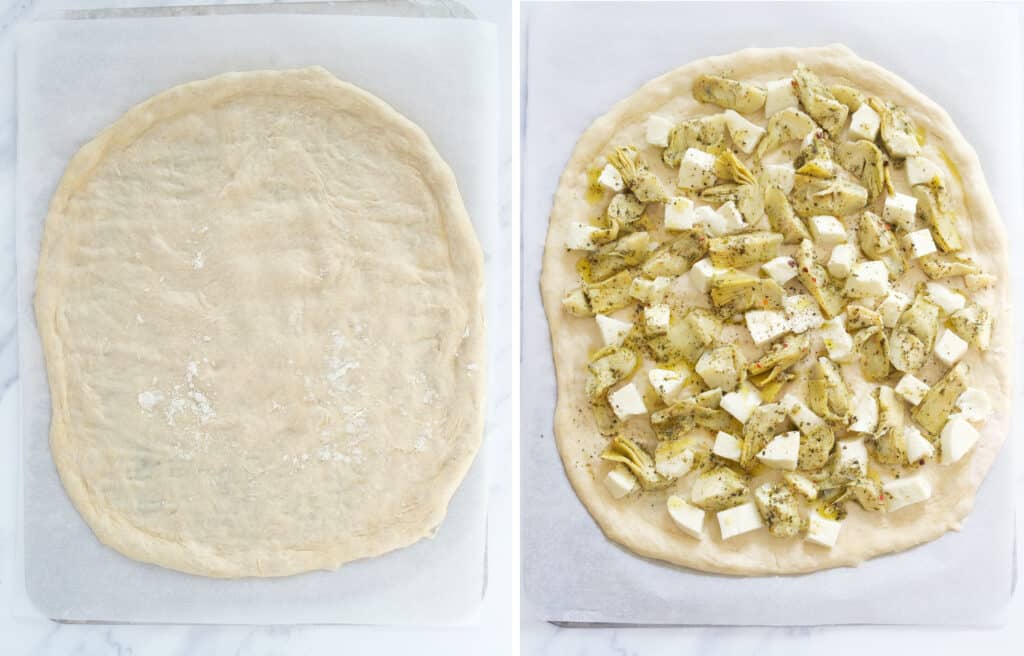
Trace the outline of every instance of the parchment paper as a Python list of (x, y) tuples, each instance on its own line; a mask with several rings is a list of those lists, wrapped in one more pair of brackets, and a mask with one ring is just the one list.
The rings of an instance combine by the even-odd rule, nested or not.
[[(876, 623), (981, 625), (1002, 623), (1015, 577), (1011, 437), (982, 487), (962, 531), (914, 549), (869, 561), (856, 568), (835, 569), (803, 576), (747, 578), (708, 575), (640, 558), (606, 539), (576, 497), (563, 470), (552, 435), (555, 388), (549, 334), (539, 294), (540, 266), (553, 192), (576, 141), (591, 122), (646, 81), (694, 59), (753, 46), (810, 46), (842, 41), (860, 55), (895, 71), (945, 107), (978, 151), (1013, 244), (1024, 243), (1020, 206), (1020, 145), (1018, 21), (1015, 7), (974, 4), (970, 7), (946, 5), (726, 4), (655, 4), (627, 3), (553, 5), (524, 4), (526, 63), (523, 225), (523, 355), (522, 532), (524, 598), (547, 620), (572, 623), (792, 625)], [(1014, 267), (1012, 286), (1018, 308), (1023, 294), (1020, 267)]]
[[(278, 579), (222, 581), (191, 576), (132, 561), (101, 545), (69, 503), (53, 467), (48, 448), (49, 397), (31, 304), (41, 228), (49, 199), (69, 158), (79, 147), (134, 104), (177, 84), (229, 71), (323, 65), (339, 77), (373, 92), (424, 128), (456, 174), (464, 198), (486, 253), (496, 216), (496, 54), (494, 26), (470, 20), (267, 15), (64, 21), (29, 24), (19, 33), (17, 211), (23, 454), (25, 603), (15, 607), (22, 613), (40, 613), (55, 619), (85, 621), (208, 623), (347, 623), (451, 626), (475, 621), (484, 589), (486, 478), (481, 455), (451, 502), (447, 517), (435, 537), (381, 557), (344, 566), (336, 572), (318, 572)], [(487, 323), (498, 323), (493, 312)]]

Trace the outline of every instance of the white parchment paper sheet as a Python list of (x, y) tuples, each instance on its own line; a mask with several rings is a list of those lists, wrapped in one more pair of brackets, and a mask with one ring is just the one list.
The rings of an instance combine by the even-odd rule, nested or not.
[[(637, 557), (605, 538), (571, 490), (551, 435), (555, 387), (549, 335), (539, 295), (540, 265), (553, 193), (577, 139), (592, 121), (648, 80), (694, 59), (755, 46), (811, 46), (839, 42), (904, 77), (946, 108), (982, 158), (989, 183), (1009, 229), (1011, 243), (1024, 243), (1020, 209), (1020, 145), (1018, 24), (1015, 7), (984, 5), (802, 4), (651, 4), (629, 3), (546, 5), (537, 3), (526, 10), (526, 128), (523, 189), (524, 360), (523, 413), (522, 551), (525, 600), (551, 621), (600, 623), (805, 625), (861, 623), (988, 624), (1000, 622), (1014, 582), (1012, 472), (1008, 444), (983, 485), (962, 531), (906, 552), (872, 560), (855, 569), (845, 568), (796, 577), (736, 578), (704, 574)], [(1015, 267), (1012, 287), (1022, 293), (1020, 267)]]
[(49, 200), (67, 162), (77, 149), (131, 106), (170, 86), (228, 71), (323, 65), (340, 78), (368, 89), (424, 128), (454, 171), (482, 243), (487, 251), (496, 211), (496, 55), (494, 26), (470, 20), (273, 15), (42, 22), (27, 26), (19, 36), (17, 212), (22, 400), (25, 589), (36, 611), (56, 619), (131, 622), (219, 623), (354, 623), (411, 625), (458, 624), (474, 621), (484, 589), (486, 481), (483, 458), (478, 458), (450, 505), (448, 515), (435, 537), (381, 557), (348, 565), (334, 572), (318, 572), (278, 579), (222, 581), (191, 576), (132, 561), (101, 545), (71, 506), (59, 482), (48, 451), (49, 396), (31, 304), (41, 230)]

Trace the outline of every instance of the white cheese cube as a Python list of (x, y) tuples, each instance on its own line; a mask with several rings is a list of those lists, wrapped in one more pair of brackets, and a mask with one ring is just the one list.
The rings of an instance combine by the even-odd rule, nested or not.
[(608, 395), (608, 401), (613, 411), (618, 418), (623, 421), (627, 420), (632, 417), (646, 414), (648, 412), (642, 396), (634, 383), (629, 383)]
[(687, 230), (693, 228), (696, 218), (693, 201), (688, 198), (679, 196), (675, 196), (665, 203), (664, 208), (664, 227), (668, 230)]
[(961, 294), (940, 283), (932, 282), (927, 282), (926, 287), (927, 297), (941, 309), (946, 314), (951, 314), (965, 307), (966, 303), (965, 297)]
[(761, 345), (789, 331), (789, 321), (783, 312), (774, 311), (752, 310), (744, 314), (746, 325), (755, 344)]
[(846, 332), (844, 323), (845, 315), (841, 315), (833, 319), (823, 322), (819, 332), (830, 359), (838, 363), (849, 362), (853, 357), (853, 338)]
[(805, 476), (795, 472), (787, 471), (782, 474), (783, 479), (789, 487), (804, 497), (809, 500), (815, 500), (818, 495), (818, 489), (815, 483)]
[(941, 462), (945, 465), (957, 462), (973, 448), (980, 436), (978, 432), (962, 414), (952, 414), (940, 433), (941, 453)]
[(684, 189), (700, 191), (714, 184), (716, 177), (714, 172), (715, 156), (695, 148), (689, 148), (685, 153), (680, 163), (677, 185)]
[(566, 248), (569, 250), (593, 250), (598, 246), (594, 241), (594, 235), (602, 231), (602, 229), (594, 226), (578, 222), (572, 222), (569, 227), (566, 239)]
[(671, 314), (670, 306), (666, 304), (655, 304), (645, 308), (643, 312), (646, 333), (650, 335), (662, 335), (668, 332)]
[(951, 367), (959, 361), (967, 352), (969, 346), (967, 342), (951, 331), (946, 329), (936, 341), (934, 347), (934, 352), (937, 358), (944, 364)]
[(753, 411), (760, 405), (762, 400), (760, 395), (756, 388), (751, 385), (745, 383), (735, 392), (730, 392), (725, 394), (720, 401), (720, 408), (726, 411), (741, 423), (745, 424)]
[(988, 288), (994, 285), (996, 281), (996, 276), (989, 274), (979, 273), (977, 274), (968, 274), (964, 276), (965, 283), (968, 289), (975, 291)]
[(769, 467), (787, 471), (796, 470), (800, 445), (800, 431), (791, 431), (774, 437), (757, 455), (758, 460)]
[(770, 118), (774, 114), (789, 107), (798, 108), (799, 102), (794, 83), (793, 78), (786, 78), (767, 82), (765, 86), (766, 94), (766, 99), (764, 108), (766, 118)]
[(889, 498), (887, 506), (890, 513), (906, 506), (922, 502), (930, 498), (932, 491), (931, 485), (923, 475), (918, 474), (889, 481), (883, 485), (883, 490)]
[(905, 447), (908, 463), (914, 463), (933, 456), (935, 452), (934, 446), (925, 438), (917, 427), (912, 425), (907, 425), (904, 429), (904, 435)]
[(657, 368), (653, 368), (648, 371), (648, 378), (651, 385), (663, 400), (667, 404), (672, 404), (679, 396), (684, 386), (689, 378), (689, 375), (677, 371)]
[(881, 296), (888, 294), (890, 290), (890, 285), (887, 266), (882, 261), (866, 261), (855, 264), (845, 286), (845, 293), (852, 298), (859, 298)]
[(785, 411), (796, 426), (802, 431), (821, 425), (825, 422), (816, 414), (812, 411), (798, 398), (791, 394), (785, 394), (780, 402), (781, 407)]
[(700, 539), (703, 534), (703, 527), (705, 515), (704, 511), (688, 503), (680, 497), (674, 495), (670, 495), (667, 500), (667, 508), (670, 516), (677, 527), (685, 533), (695, 538)]
[(621, 499), (637, 489), (638, 483), (634, 475), (622, 464), (618, 464), (616, 467), (609, 471), (604, 480), (605, 486), (615, 499)]
[(646, 304), (654, 304), (659, 303), (664, 300), (665, 296), (672, 281), (672, 277), (662, 276), (658, 276), (654, 280), (650, 280), (643, 278), (634, 278), (629, 289), (629, 295)]
[(955, 405), (960, 412), (968, 421), (977, 422), (985, 422), (993, 412), (993, 408), (990, 400), (987, 394), (982, 390), (977, 388), (969, 387), (956, 400)]
[(786, 196), (792, 191), (795, 180), (795, 171), (792, 164), (770, 164), (764, 165), (761, 176), (761, 186), (766, 189), (770, 186), (778, 187)]
[(942, 179), (942, 172), (938, 165), (932, 161), (924, 157), (910, 157), (906, 159), (905, 171), (907, 175), (908, 183), (912, 186), (920, 184), (930, 184), (935, 177)]
[(913, 406), (917, 406), (922, 400), (931, 387), (913, 375), (908, 373), (903, 376), (894, 388), (894, 391)]
[(895, 159), (905, 158), (918, 155), (920, 151), (920, 146), (915, 135), (908, 134), (901, 132), (894, 132), (890, 138), (888, 144), (890, 153)]
[(669, 136), (674, 127), (674, 123), (664, 117), (652, 114), (649, 117), (646, 124), (645, 133), (646, 140), (649, 144), (662, 147), (667, 147), (669, 142)]
[(798, 294), (784, 297), (783, 304), (789, 323), (789, 330), (796, 334), (800, 334), (810, 329), (816, 329), (823, 325), (824, 319), (820, 312), (819, 307), (813, 296)]
[(879, 306), (877, 310), (883, 321), (885, 328), (893, 328), (902, 314), (910, 305), (912, 301), (910, 296), (899, 290), (893, 288)]
[(827, 265), (828, 270), (831, 275), (838, 278), (845, 278), (849, 276), (857, 256), (857, 250), (855, 245), (844, 243), (834, 247)]
[(731, 434), (720, 431), (716, 434), (716, 438), (713, 446), (712, 453), (718, 456), (729, 460), (738, 461), (740, 458), (742, 447), (742, 442)]
[(723, 218), (724, 222), (724, 233), (730, 233), (745, 229), (747, 225), (738, 209), (733, 201), (728, 201), (717, 209), (717, 214)]
[(877, 427), (878, 420), (879, 418), (877, 400), (874, 396), (871, 389), (867, 389), (855, 397), (854, 403), (852, 408), (853, 414), (853, 420), (848, 429), (851, 432), (862, 433), (873, 433)]
[(927, 228), (911, 232), (905, 236), (906, 241), (910, 249), (913, 259), (919, 258), (936, 252), (937, 248), (934, 242), (930, 229)]
[[(841, 528), (841, 522), (828, 519), (815, 512), (811, 512), (809, 516), (808, 528), (806, 536), (806, 540), (814, 544), (832, 549), (836, 542)], [(866, 104), (861, 107), (867, 107)]]
[(717, 517), (722, 539), (727, 540), (739, 535), (764, 527), (760, 513), (753, 502), (748, 502), (738, 506), (718, 512)]
[(850, 471), (857, 470), (861, 476), (867, 475), (868, 457), (868, 452), (863, 438), (852, 440), (842, 440), (838, 442), (839, 452), (838, 468), (843, 471)]
[(688, 275), (692, 285), (698, 290), (704, 293), (708, 292), (711, 282), (713, 278), (719, 270), (712, 265), (710, 258), (704, 258), (693, 265)]
[(876, 111), (870, 107), (868, 103), (863, 103), (852, 115), (849, 129), (849, 133), (852, 139), (862, 139), (874, 142), (880, 126), (880, 118)]
[(905, 231), (912, 231), (915, 227), (917, 199), (915, 197), (899, 193), (896, 193), (885, 198), (883, 213), (883, 220), (888, 223), (893, 224)]
[(695, 457), (693, 451), (689, 449), (684, 449), (680, 451), (664, 450), (660, 448), (655, 451), (655, 471), (664, 477), (673, 479), (683, 477), (692, 469)]
[(732, 389), (738, 380), (739, 375), (735, 368), (733, 361), (715, 350), (706, 350), (701, 356), (695, 366), (695, 371), (704, 381), (708, 388), (713, 389), (719, 388)]
[(620, 173), (612, 164), (606, 164), (598, 178), (598, 183), (607, 189), (614, 192), (622, 192), (625, 188), (624, 182)]
[(712, 208), (708, 206), (700, 206), (695, 209), (694, 218), (695, 225), (700, 225), (706, 227), (707, 231), (713, 236), (720, 236), (726, 233), (727, 229), (727, 224), (726, 219)]
[(597, 314), (595, 318), (605, 346), (617, 346), (621, 344), (633, 327), (633, 323), (620, 320), (601, 314)]
[(847, 235), (844, 225), (834, 216), (824, 215), (811, 216), (808, 223), (811, 235), (816, 243), (823, 246), (830, 246), (847, 241)]
[(796, 262), (793, 258), (784, 256), (779, 256), (761, 265), (761, 271), (781, 285), (786, 283), (797, 275), (797, 267)]
[(765, 129), (749, 121), (734, 110), (729, 109), (724, 112), (725, 122), (731, 138), (734, 144), (745, 154), (750, 154), (765, 133)]

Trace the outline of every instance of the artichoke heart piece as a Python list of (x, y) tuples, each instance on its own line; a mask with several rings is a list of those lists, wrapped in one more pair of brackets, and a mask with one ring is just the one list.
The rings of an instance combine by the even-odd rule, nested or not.
[(827, 461), (835, 443), (835, 438), (833, 430), (823, 419), (812, 412), (804, 403), (792, 396), (786, 395), (781, 402), (787, 413), (801, 434), (800, 447), (798, 457), (797, 468), (801, 470), (815, 470), (825, 465)]
[[(630, 305), (635, 301), (629, 293), (633, 277), (632, 273), (626, 269), (599, 283), (586, 285), (581, 289), (589, 306), (589, 311), (593, 314), (606, 314)], [(576, 289), (568, 293), (577, 299)]]
[(695, 396), (678, 401), (670, 406), (651, 415), (651, 425), (658, 440), (670, 440), (679, 439), (699, 427), (715, 431), (738, 432), (739, 422), (725, 411), (716, 407), (709, 407), (697, 400)]
[(756, 147), (755, 154), (758, 160), (763, 159), (765, 155), (785, 143), (795, 140), (802, 140), (818, 127), (812, 118), (800, 110), (791, 107), (782, 110), (771, 116), (767, 123), (765, 135)]
[(736, 390), (746, 377), (746, 361), (739, 349), (734, 344), (727, 344), (704, 352), (694, 367), (695, 371), (709, 387), (716, 388), (729, 392)]
[(868, 202), (868, 193), (865, 188), (839, 177), (823, 179), (797, 174), (794, 179), (794, 187), (791, 196), (792, 207), (798, 216), (805, 219), (817, 215), (829, 215), (842, 217), (864, 209)]
[(891, 103), (884, 102), (872, 96), (868, 101), (869, 106), (880, 116), (880, 128), (879, 132), (882, 144), (888, 154), (895, 159), (902, 159), (908, 156), (915, 155), (921, 150), (916, 135), (916, 127), (903, 109)]
[(602, 398), (590, 401), (590, 407), (599, 431), (602, 435), (610, 437), (619, 433), (621, 429), (621, 422), (616, 415), (607, 399), (602, 397)]
[(828, 272), (817, 260), (813, 244), (810, 240), (806, 239), (799, 244), (794, 256), (797, 263), (798, 279), (817, 302), (826, 318), (832, 319), (841, 313), (844, 302), (837, 285)]
[(812, 239), (808, 229), (801, 219), (796, 216), (784, 192), (773, 186), (766, 190), (764, 198), (764, 209), (772, 230), (783, 235), (783, 243), (788, 244), (798, 243), (805, 239)]
[(720, 205), (732, 200), (748, 226), (753, 226), (759, 222), (764, 212), (764, 202), (760, 186), (756, 184), (746, 184), (726, 183), (703, 190), (700, 195), (701, 200), (710, 204)]
[(859, 90), (849, 86), (840, 84), (830, 85), (829, 90), (838, 101), (847, 106), (850, 112), (855, 112), (867, 101), (867, 97)]
[(917, 215), (929, 225), (936, 245), (944, 252), (948, 253), (961, 250), (963, 245), (956, 224), (956, 218), (952, 211), (952, 204), (947, 191), (945, 187), (933, 180), (933, 183), (915, 185), (912, 189), (912, 193), (917, 199)]
[(928, 299), (925, 293), (919, 293), (908, 309), (901, 314), (889, 337), (889, 359), (894, 368), (905, 373), (916, 371), (923, 366), (934, 345), (939, 326), (939, 307)]
[(740, 465), (748, 471), (757, 466), (758, 462), (756, 456), (781, 430), (788, 420), (788, 416), (780, 404), (768, 403), (755, 408), (743, 427), (743, 441), (741, 452)]
[(974, 275), (981, 272), (980, 267), (970, 258), (959, 253), (940, 253), (936, 252), (919, 258), (918, 262), (921, 268), (928, 277), (934, 280), (960, 276)]
[(823, 131), (815, 131), (803, 142), (800, 152), (794, 162), (794, 166), (797, 174), (806, 175), (819, 178), (830, 178), (835, 176), (835, 166), (832, 146)]
[(886, 253), (896, 248), (896, 239), (891, 229), (878, 215), (873, 212), (865, 210), (858, 225), (858, 240), (862, 251), (869, 257), (873, 259), (879, 259)]
[(796, 82), (798, 94), (801, 104), (810, 116), (830, 134), (834, 137), (838, 136), (845, 124), (849, 113), (848, 107), (837, 100), (815, 74), (802, 64), (798, 64), (797, 68), (793, 73), (793, 78)]
[(704, 257), (708, 250), (709, 241), (707, 236), (701, 229), (689, 229), (678, 232), (678, 236), (670, 242), (658, 248), (646, 261), (642, 267), (642, 272), (649, 277), (680, 275), (690, 270), (693, 264)]
[(603, 399), (611, 387), (633, 374), (639, 364), (639, 359), (637, 353), (630, 349), (618, 346), (608, 346), (595, 353), (588, 365), (588, 375), (585, 388), (588, 399), (595, 401)]
[(750, 233), (711, 238), (708, 245), (708, 250), (713, 266), (720, 268), (740, 268), (765, 262), (776, 257), (784, 238), (780, 233), (768, 232), (754, 232)]
[(664, 202), (668, 196), (661, 181), (649, 168), (640, 156), (635, 147), (630, 146), (626, 147), (617, 147), (613, 153), (608, 156), (608, 160), (619, 172), (623, 180), (639, 201), (644, 203), (655, 202)]
[[(748, 366), (748, 372), (753, 383), (762, 389), (773, 382), (779, 380), (783, 372), (798, 362), (810, 352), (810, 338), (809, 331), (798, 335), (787, 335), (778, 341), (763, 355)], [(766, 396), (762, 390), (762, 397)]]
[(606, 211), (607, 217), (621, 226), (628, 227), (641, 221), (644, 217), (645, 205), (632, 193), (627, 192), (617, 194), (613, 197)]
[(563, 309), (570, 314), (577, 317), (593, 317), (595, 313), (591, 306), (589, 299), (583, 287), (570, 289), (563, 297), (562, 302)]
[(878, 406), (878, 423), (873, 437), (866, 442), (873, 456), (879, 463), (894, 465), (905, 464), (907, 459), (904, 432), (904, 412), (902, 402), (897, 397), (893, 389), (888, 386), (879, 386), (874, 393)]
[(754, 491), (755, 503), (771, 534), (777, 537), (793, 537), (799, 532), (802, 522), (799, 510), (800, 506), (799, 501), (787, 487), (779, 483), (764, 483)]
[(949, 370), (944, 377), (931, 387), (922, 400), (912, 411), (912, 418), (933, 438), (939, 434), (950, 414), (954, 412), (956, 400), (967, 388), (967, 380), (969, 369), (962, 361)]
[(703, 308), (694, 308), (678, 321), (671, 321), (667, 334), (647, 337), (646, 342), (647, 349), (655, 362), (666, 363), (685, 361), (691, 365), (697, 361), (708, 346), (713, 344), (722, 327), (721, 322), (714, 314)]
[(880, 483), (869, 478), (865, 477), (859, 477), (850, 483), (846, 488), (847, 492), (864, 510), (872, 512), (879, 512), (885, 510), (885, 496)]
[(632, 233), (624, 236), (611, 243), (605, 244), (578, 261), (577, 270), (583, 280), (587, 283), (594, 283), (602, 281), (624, 270), (637, 265), (644, 261), (650, 254), (650, 237), (648, 232), (641, 231)]
[(715, 512), (727, 509), (743, 503), (748, 495), (747, 481), (741, 475), (729, 468), (722, 466), (703, 473), (696, 477), (691, 488), (691, 503), (707, 511)]
[(728, 269), (712, 277), (710, 293), (712, 302), (722, 316), (731, 316), (750, 309), (765, 310), (782, 310), (783, 289), (771, 278), (757, 278), (749, 274), (733, 269)]
[(950, 318), (949, 325), (955, 333), (970, 344), (982, 351), (988, 350), (991, 340), (993, 321), (990, 313), (984, 308), (976, 304), (972, 304), (954, 313)]
[(894, 193), (890, 177), (886, 173), (889, 166), (888, 159), (874, 143), (866, 140), (861, 140), (854, 142), (843, 143), (839, 146), (836, 153), (839, 165), (857, 177), (868, 192), (868, 197), (871, 202), (885, 192)]
[(654, 459), (646, 451), (633, 441), (626, 437), (616, 436), (601, 454), (601, 458), (608, 461), (622, 463), (634, 474), (644, 490), (658, 489), (667, 486), (672, 480), (662, 476), (656, 472)]
[(883, 328), (884, 324), (881, 315), (877, 312), (861, 305), (852, 304), (847, 307), (846, 316), (846, 327), (848, 331), (855, 332), (865, 328), (874, 327)]
[(866, 379), (873, 381), (882, 381), (889, 377), (890, 371), (890, 365), (888, 341), (883, 328), (873, 326), (858, 331), (854, 336), (854, 344), (859, 356), (861, 369)]
[(715, 161), (715, 174), (719, 179), (726, 180), (740, 184), (756, 185), (756, 181), (754, 177), (747, 167), (740, 161), (732, 150), (728, 149), (724, 149)]
[(807, 386), (807, 393), (808, 405), (813, 412), (834, 424), (846, 424), (849, 417), (850, 392), (839, 367), (826, 357), (821, 355), (811, 368)]
[(685, 153), (690, 148), (694, 148), (708, 152), (716, 152), (723, 147), (726, 133), (726, 127), (723, 113), (715, 115), (687, 120), (679, 124), (670, 132), (668, 146), (662, 151), (662, 158), (665, 164), (671, 168), (678, 168)]
[(700, 102), (715, 104), (726, 109), (732, 109), (742, 114), (752, 113), (763, 107), (766, 99), (766, 92), (756, 85), (713, 75), (700, 75), (695, 82), (692, 89), (694, 98)]

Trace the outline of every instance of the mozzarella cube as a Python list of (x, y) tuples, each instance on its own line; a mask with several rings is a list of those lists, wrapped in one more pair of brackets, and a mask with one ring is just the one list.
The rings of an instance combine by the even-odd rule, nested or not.
[(634, 278), (629, 289), (629, 295), (646, 304), (655, 304), (663, 301), (667, 291), (672, 282), (672, 278), (665, 276), (658, 276), (654, 280), (650, 280), (643, 278)]
[(946, 329), (934, 344), (934, 352), (937, 358), (944, 364), (951, 367), (959, 361), (967, 352), (969, 346), (967, 342), (951, 331)]
[(664, 304), (657, 304), (646, 307), (643, 313), (646, 333), (650, 335), (662, 335), (668, 332), (671, 315), (670, 305)]
[(920, 152), (920, 145), (915, 135), (910, 134), (903, 132), (893, 132), (889, 139), (887, 144), (890, 154), (897, 159), (915, 156)]
[(720, 402), (720, 408), (724, 410), (737, 419), (740, 423), (745, 424), (754, 410), (760, 405), (762, 400), (760, 395), (756, 388), (748, 384), (744, 383), (738, 391), (726, 393), (722, 398)]
[(734, 144), (745, 154), (750, 154), (765, 133), (765, 129), (753, 123), (746, 119), (734, 110), (729, 109), (724, 112), (725, 122), (731, 138)]
[(789, 322), (784, 312), (772, 311), (752, 310), (745, 313), (744, 318), (749, 332), (756, 345), (761, 345), (789, 331)]
[(956, 400), (955, 405), (960, 412), (968, 421), (977, 422), (983, 422), (987, 420), (993, 411), (991, 402), (987, 394), (981, 389), (970, 387), (963, 392)]
[(922, 400), (931, 387), (913, 375), (908, 373), (903, 376), (893, 390), (913, 406), (917, 406)]
[(568, 233), (565, 241), (567, 250), (594, 250), (597, 246), (593, 239), (594, 235), (602, 231), (602, 229), (594, 226), (578, 222), (574, 222), (569, 225)]
[(828, 215), (819, 215), (810, 217), (809, 222), (809, 226), (810, 232), (815, 242), (820, 245), (829, 246), (847, 241), (847, 234), (845, 228), (837, 217)]
[(676, 371), (667, 369), (653, 368), (648, 371), (648, 379), (651, 385), (663, 400), (667, 404), (672, 404), (678, 397), (684, 386), (689, 378), (689, 375)]
[(689, 148), (685, 153), (680, 163), (677, 185), (682, 188), (697, 191), (702, 190), (714, 184), (716, 177), (714, 170), (714, 166), (716, 159), (714, 155), (695, 148)]
[(815, 483), (805, 476), (795, 472), (787, 471), (782, 474), (784, 482), (792, 489), (804, 497), (809, 500), (815, 500), (818, 495), (818, 489)]
[(828, 270), (831, 275), (838, 278), (845, 278), (849, 276), (856, 259), (857, 253), (856, 246), (847, 243), (843, 243), (834, 247), (827, 265)]
[(918, 474), (912, 476), (895, 479), (884, 484), (883, 489), (888, 497), (888, 511), (893, 512), (906, 506), (922, 502), (930, 498), (932, 491), (931, 485), (923, 475)]
[(949, 418), (942, 430), (940, 435), (941, 451), (941, 463), (947, 465), (957, 462), (973, 448), (980, 436), (978, 432), (962, 414), (953, 414)]
[[(814, 544), (832, 549), (836, 542), (841, 528), (841, 522), (828, 519), (815, 512), (810, 512), (806, 540)], [(867, 107), (866, 104), (861, 107)]]
[(885, 328), (893, 328), (902, 314), (910, 305), (912, 301), (911, 297), (903, 292), (894, 288), (879, 305), (877, 310), (883, 321)]
[(595, 318), (605, 346), (617, 346), (621, 344), (633, 327), (633, 323), (620, 320), (601, 314), (597, 314)]
[(913, 230), (915, 226), (917, 200), (915, 197), (899, 193), (896, 193), (885, 198), (883, 213), (883, 220), (888, 223), (893, 224), (905, 231), (909, 232)]
[(879, 417), (878, 410), (877, 400), (869, 388), (855, 397), (854, 403), (852, 408), (853, 416), (853, 420), (848, 429), (851, 432), (862, 433), (873, 433), (877, 427)]
[(909, 463), (914, 463), (933, 456), (935, 452), (934, 446), (925, 438), (917, 427), (912, 425), (907, 425), (904, 429), (904, 438), (906, 455)]
[(705, 515), (704, 511), (688, 503), (680, 497), (675, 495), (670, 495), (667, 500), (667, 508), (670, 516), (677, 527), (685, 533), (695, 538), (700, 539), (703, 534), (703, 527)]
[(994, 285), (996, 281), (996, 276), (989, 274), (979, 273), (977, 274), (968, 274), (964, 276), (965, 284), (969, 290), (976, 291), (988, 288)]
[(608, 399), (610, 405), (614, 413), (620, 420), (625, 421), (632, 417), (647, 414), (647, 409), (642, 396), (634, 383), (628, 383), (628, 384), (609, 394)]
[(749, 502), (718, 512), (717, 517), (722, 539), (727, 540), (737, 536), (763, 527), (763, 521), (758, 510), (753, 502)]
[(933, 282), (926, 283), (927, 297), (934, 303), (946, 314), (951, 314), (965, 307), (966, 303), (965, 297), (961, 294), (940, 283)]
[(936, 177), (942, 180), (942, 175), (941, 170), (937, 164), (930, 160), (924, 157), (910, 157), (906, 159), (905, 171), (907, 175), (908, 183), (912, 186), (920, 184), (930, 184)]
[(646, 124), (645, 134), (646, 140), (649, 144), (662, 147), (667, 147), (669, 142), (669, 136), (674, 127), (674, 123), (664, 117), (652, 114), (649, 117)]
[(844, 322), (845, 314), (824, 322), (819, 332), (830, 359), (838, 363), (849, 362), (853, 357), (853, 338), (845, 330)]
[(887, 266), (882, 261), (866, 261), (855, 264), (845, 286), (845, 293), (852, 298), (858, 298), (883, 296), (889, 293), (890, 289)]
[(609, 471), (604, 480), (604, 484), (607, 489), (615, 499), (621, 499), (637, 489), (638, 483), (634, 475), (623, 464), (619, 464)]
[(702, 354), (695, 366), (695, 370), (709, 388), (713, 390), (717, 388), (728, 389), (734, 389), (740, 378), (740, 373), (736, 369), (736, 364), (734, 359), (728, 356), (723, 349), (709, 349)]
[(783, 304), (789, 323), (789, 330), (796, 334), (800, 334), (810, 329), (816, 329), (823, 325), (824, 319), (820, 312), (818, 304), (812, 296), (808, 295), (797, 294), (784, 297)]
[(688, 198), (679, 196), (675, 196), (665, 203), (664, 208), (664, 219), (663, 221), (665, 229), (681, 231), (693, 228), (696, 218), (693, 201)]
[(713, 454), (726, 459), (736, 461), (740, 459), (742, 448), (742, 442), (732, 435), (721, 431), (716, 434), (716, 438), (712, 450)]
[(776, 469), (791, 471), (796, 470), (800, 445), (800, 431), (791, 431), (774, 437), (757, 455), (758, 460), (767, 466)]
[(761, 265), (761, 271), (781, 285), (786, 283), (797, 275), (797, 267), (796, 262), (793, 258), (784, 256), (779, 256)]
[(747, 227), (747, 225), (738, 209), (733, 201), (728, 201), (717, 209), (717, 214), (723, 218), (724, 222), (724, 232), (729, 233), (738, 231)]
[(838, 469), (842, 471), (857, 471), (862, 476), (867, 475), (868, 457), (868, 452), (865, 444), (865, 440), (862, 438), (853, 440), (844, 440), (838, 442), (839, 452)]
[(798, 429), (802, 431), (814, 428), (823, 424), (825, 422), (819, 416), (812, 411), (798, 398), (791, 394), (785, 394), (780, 403), (781, 407), (789, 416)]
[(781, 190), (784, 194), (788, 195), (792, 190), (795, 182), (795, 171), (792, 165), (788, 164), (768, 164), (763, 166), (761, 177), (761, 184), (764, 189), (773, 186)]
[(934, 242), (930, 229), (927, 228), (911, 232), (905, 236), (906, 241), (909, 246), (913, 260), (936, 252), (937, 248)]
[(778, 80), (770, 81), (765, 84), (766, 98), (764, 109), (766, 118), (769, 118), (776, 113), (789, 107), (798, 108), (799, 102), (792, 77)]
[(619, 171), (612, 164), (606, 164), (598, 178), (598, 183), (607, 189), (614, 192), (622, 192), (625, 188), (625, 184)]
[(688, 275), (693, 287), (703, 293), (708, 292), (711, 282), (713, 278), (719, 270), (712, 265), (710, 258), (704, 258), (693, 265)]
[(726, 218), (708, 206), (701, 206), (695, 209), (694, 220), (694, 224), (705, 226), (708, 232), (713, 236), (721, 236), (727, 232), (727, 223)]
[(850, 136), (855, 139), (862, 139), (874, 142), (880, 126), (880, 118), (876, 111), (867, 103), (863, 103), (852, 116), (849, 131)]

